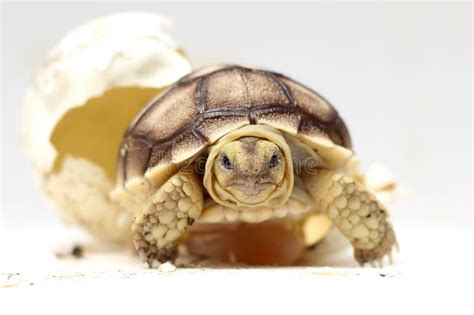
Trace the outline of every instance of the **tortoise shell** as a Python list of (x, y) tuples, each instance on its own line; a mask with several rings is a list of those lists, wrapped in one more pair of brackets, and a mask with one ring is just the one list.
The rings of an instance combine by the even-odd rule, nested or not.
[(131, 124), (124, 135), (118, 160), (117, 175), (117, 190), (133, 192), (143, 190), (142, 186), (157, 185), (163, 178), (163, 171), (167, 166), (176, 165), (194, 156), (223, 136), (236, 129), (249, 124), (267, 125), (299, 138), (319, 152), (331, 167), (338, 167), (353, 153), (350, 136), (345, 124), (332, 105), (316, 92), (280, 74), (272, 72), (232, 65), (208, 67), (194, 72), (184, 77), (144, 108)]

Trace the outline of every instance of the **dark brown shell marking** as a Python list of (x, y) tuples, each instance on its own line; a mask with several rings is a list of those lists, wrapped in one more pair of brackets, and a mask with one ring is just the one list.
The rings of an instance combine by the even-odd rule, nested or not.
[(300, 134), (312, 137), (326, 137), (336, 144), (351, 149), (351, 139), (345, 124), (336, 111), (325, 99), (310, 89), (282, 75), (268, 71), (246, 68), (239, 66), (215, 66), (198, 70), (184, 77), (145, 108), (132, 123), (124, 136), (118, 160), (118, 181), (123, 182), (130, 178), (143, 176), (146, 171), (156, 165), (182, 161), (198, 152), (224, 135), (244, 125), (255, 124), (269, 125), (292, 134)]

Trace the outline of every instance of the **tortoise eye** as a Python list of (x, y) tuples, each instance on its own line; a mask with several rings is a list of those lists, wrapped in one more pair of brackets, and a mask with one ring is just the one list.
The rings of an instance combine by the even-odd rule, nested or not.
[(273, 154), (268, 164), (269, 169), (270, 168), (273, 168), (278, 165), (279, 161), (278, 156), (275, 154)]
[(224, 167), (225, 168), (229, 170), (232, 170), (233, 168), (231, 163), (229, 159), (226, 155), (224, 155), (221, 160), (221, 162)]

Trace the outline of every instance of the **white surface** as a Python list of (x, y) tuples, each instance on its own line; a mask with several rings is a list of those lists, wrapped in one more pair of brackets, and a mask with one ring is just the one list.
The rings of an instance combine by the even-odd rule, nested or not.
[[(378, 4), (370, 3), (238, 5), (129, 3), (59, 4), (2, 3), (2, 174), (1, 211), (8, 231), (3, 237), (1, 272), (22, 273), (7, 280), (15, 283), (14, 287), (1, 289), (2, 307), (28, 308), (33, 311), (46, 300), (48, 310), (75, 313), (114, 309), (132, 311), (138, 308), (159, 313), (163, 309), (192, 312), (214, 309), (231, 313), (248, 313), (247, 307), (267, 312), (270, 308), (289, 313), (327, 313), (332, 310), (382, 314), (416, 312), (473, 313), (467, 296), (472, 290), (472, 177), (472, 17), (471, 4)], [(356, 149), (365, 167), (377, 160), (384, 162), (408, 191), (392, 211), (402, 250), (397, 264), (386, 271), (394, 277), (381, 277), (378, 270), (368, 269), (336, 268), (343, 276), (323, 275), (328, 269), (313, 268), (227, 269), (178, 269), (173, 273), (159, 274), (142, 268), (133, 257), (113, 254), (98, 254), (76, 263), (55, 260), (52, 249), (63, 236), (56, 232), (57, 218), (32, 183), (28, 163), (19, 145), (19, 119), (23, 93), (43, 56), (66, 32), (78, 24), (100, 15), (131, 9), (149, 10), (170, 16), (175, 20), (174, 37), (183, 44), (196, 66), (220, 62), (232, 62), (262, 66), (288, 75), (317, 90), (334, 104), (349, 125)], [(99, 301), (108, 303), (101, 307), (94, 304)], [(64, 270), (67, 277), (57, 277)]]
[[(78, 313), (105, 308), (107, 312), (116, 311), (122, 313), (126, 310), (149, 312), (157, 308), (174, 312), (179, 309), (178, 314), (188, 312), (225, 313), (235, 314), (248, 313), (249, 309), (295, 314), (342, 311), (351, 313), (398, 314), (407, 312), (472, 314), (472, 305), (468, 304), (472, 283), (472, 234), (467, 230), (447, 230), (443, 231), (398, 229), (402, 252), (395, 255), (394, 264), (383, 268), (356, 268), (351, 257), (351, 249), (344, 247), (337, 233), (306, 257), (306, 261), (315, 263), (319, 266), (244, 268), (246, 267), (181, 268), (168, 272), (152, 271), (127, 249), (105, 250), (98, 245), (83, 239), (80, 234), (58, 230), (35, 230), (35, 239), (24, 238), (25, 234), (6, 230), (7, 239), (16, 241), (2, 243), (2, 253), (9, 253), (2, 257), (2, 273), (0, 277), (0, 296), (5, 296), (0, 308), (19, 312), (38, 309), (33, 305), (44, 300), (49, 301), (46, 310), (54, 312)], [(56, 258), (56, 253), (68, 251), (75, 243), (85, 247), (83, 258)], [(31, 303), (22, 302), (26, 297)]]

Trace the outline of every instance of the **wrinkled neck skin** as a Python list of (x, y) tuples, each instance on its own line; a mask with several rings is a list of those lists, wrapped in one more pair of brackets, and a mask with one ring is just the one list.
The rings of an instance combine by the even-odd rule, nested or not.
[(287, 202), (293, 186), (293, 177), (291, 153), (288, 145), (281, 134), (269, 128), (259, 128), (259, 133), (250, 126), (247, 130), (240, 130), (234, 135), (224, 138), (211, 148), (207, 162), (204, 184), (212, 198), (217, 202), (227, 207), (234, 208), (279, 207)]

